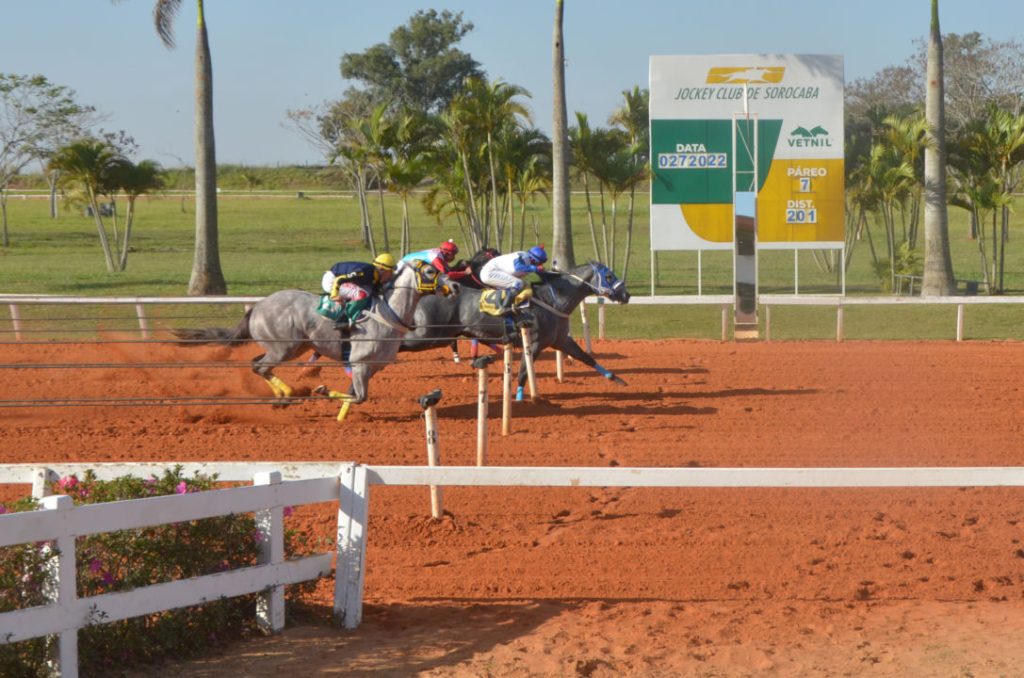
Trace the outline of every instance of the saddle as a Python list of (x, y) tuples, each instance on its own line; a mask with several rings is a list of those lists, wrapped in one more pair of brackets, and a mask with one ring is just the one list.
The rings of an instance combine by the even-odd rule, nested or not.
[(332, 300), (328, 294), (321, 294), (316, 312), (321, 315), (334, 322), (345, 320), (345, 305)]
[(509, 299), (513, 294), (511, 290), (493, 289), (484, 290), (480, 295), (479, 310), (485, 314), (499, 317), (517, 311), (520, 306), (526, 305), (533, 294), (532, 288), (527, 287), (517, 294), (514, 299)]

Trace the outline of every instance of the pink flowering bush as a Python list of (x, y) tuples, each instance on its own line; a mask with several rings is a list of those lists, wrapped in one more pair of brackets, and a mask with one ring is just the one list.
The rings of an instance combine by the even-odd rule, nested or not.
[[(80, 598), (255, 565), (259, 551), (258, 532), (252, 515), (233, 515), (95, 535), (76, 540), (77, 588)], [(83, 675), (108, 675), (165, 659), (192, 656), (255, 631), (255, 595), (216, 600), (200, 605), (112, 623), (98, 623), (79, 631), (79, 668)], [(71, 496), (77, 505), (216, 490), (216, 477), (198, 475), (186, 478), (179, 467), (147, 480), (129, 476), (99, 482), (91, 471), (82, 478), (70, 476), (53, 483), (52, 492)], [(41, 591), (46, 580), (43, 553), (38, 544), (0, 549), (0, 612), (46, 603)], [(0, 645), (0, 675), (45, 675), (45, 638), (10, 645)], [(286, 554), (307, 553), (302, 534), (286, 530)], [(8, 504), (3, 511), (36, 509), (35, 500), (25, 500), (16, 505)]]

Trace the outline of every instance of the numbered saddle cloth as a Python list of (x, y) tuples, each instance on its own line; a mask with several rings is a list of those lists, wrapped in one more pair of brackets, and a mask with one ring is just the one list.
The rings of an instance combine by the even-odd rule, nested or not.
[(345, 318), (345, 305), (333, 301), (328, 294), (321, 294), (316, 312), (332, 321), (338, 321)]
[[(479, 308), (482, 313), (494, 316), (501, 316), (511, 310), (506, 303), (508, 297), (514, 293), (510, 290), (489, 289), (483, 291), (480, 296)], [(514, 303), (517, 307), (524, 304), (532, 297), (532, 289), (528, 287), (521, 290), (515, 298)]]

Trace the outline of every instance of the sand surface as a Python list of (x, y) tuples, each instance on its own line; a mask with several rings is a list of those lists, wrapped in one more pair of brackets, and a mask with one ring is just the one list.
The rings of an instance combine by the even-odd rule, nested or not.
[[(371, 498), (364, 623), (350, 634), (307, 619), (276, 637), (252, 639), (201, 661), (162, 668), (163, 675), (456, 675), (709, 676), (776, 675), (994, 676), (1024, 674), (1024, 490), (1011, 488), (813, 489), (445, 488), (445, 519), (430, 521), (427, 488), (376, 488)], [(515, 466), (681, 466), (720, 467), (1024, 466), (1024, 344), (1009, 342), (801, 342), (736, 344), (698, 341), (610, 341), (595, 343), (597, 358), (629, 383), (618, 387), (579, 364), (567, 365), (564, 383), (556, 383), (551, 355), (538, 363), (540, 400), (514, 405), (511, 436), (500, 436), (500, 369), (493, 366), (489, 464)], [(468, 365), (453, 365), (445, 351), (406, 355), (373, 379), (369, 400), (338, 426), (331, 402), (311, 399), (280, 410), (264, 404), (3, 408), (0, 453), (3, 462), (263, 460), (350, 460), (373, 464), (425, 464), (424, 427), (416, 397), (439, 386), (445, 394), (438, 408), (442, 463), (468, 466), (476, 461), (476, 379)], [(260, 350), (117, 343), (0, 347), (0, 363), (54, 366), (5, 372), (5, 400), (61, 398), (265, 397), (270, 391), (244, 364)], [(325, 379), (334, 388), (347, 384), (337, 367), (326, 367), (318, 378), (286, 366), (279, 374), (305, 395)], [(289, 518), (327, 537), (333, 533), (333, 515), (327, 507), (308, 507)], [(310, 600), (321, 611), (329, 609), (332, 583), (324, 581)], [(27, 488), (1, 488), (5, 499)]]

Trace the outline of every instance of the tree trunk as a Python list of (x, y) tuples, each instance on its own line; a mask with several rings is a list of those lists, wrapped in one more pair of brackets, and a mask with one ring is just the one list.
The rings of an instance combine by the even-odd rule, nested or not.
[(383, 248), (385, 252), (390, 252), (390, 247), (385, 209), (383, 183), (378, 181), (378, 193), (382, 223)]
[(569, 270), (575, 266), (571, 219), (568, 162), (568, 132), (565, 75), (565, 62), (563, 32), (564, 0), (556, 0), (556, 6), (553, 35), (553, 111), (552, 134), (553, 186), (553, 234), (552, 251), (553, 269), (556, 265), (562, 270)]
[(925, 200), (925, 248), (922, 296), (947, 296), (954, 293), (955, 287), (948, 232), (948, 212), (946, 194), (946, 158), (943, 53), (938, 11), (938, 0), (932, 0), (931, 30), (927, 58), (926, 116), (930, 141), (925, 150), (924, 192)]
[(135, 212), (135, 205), (136, 197), (129, 196), (127, 199), (127, 211), (125, 219), (124, 235), (120, 255), (118, 270), (122, 272), (126, 270), (129, 247)]
[(196, 229), (193, 267), (188, 289), (188, 295), (221, 295), (227, 293), (227, 288), (221, 267), (219, 254), (216, 181), (216, 161), (213, 116), (213, 87), (212, 62), (203, 10), (203, 0), (198, 0), (197, 39), (195, 58), (195, 88), (196, 106), (195, 110), (196, 198)]
[(629, 264), (632, 248), (633, 224), (633, 220), (635, 201), (635, 187), (631, 187), (629, 197), (629, 207), (627, 217), (626, 238), (624, 258), (622, 273), (622, 280), (625, 282), (628, 276)]
[(0, 236), (0, 246), (6, 248), (10, 245), (9, 236), (7, 206), (7, 190), (5, 185), (4, 187), (0, 187), (0, 221), (2, 221), (2, 236)]
[(89, 204), (93, 212), (94, 221), (96, 226), (108, 273), (113, 273), (115, 270), (115, 265), (107, 233), (101, 215), (98, 202), (97, 197), (93, 191), (89, 188), (88, 193), (88, 198)]
[(46, 175), (49, 191), (49, 208), (51, 218), (55, 219), (58, 217), (57, 202), (57, 184), (59, 177), (59, 172), (55, 171), (48, 171)]

